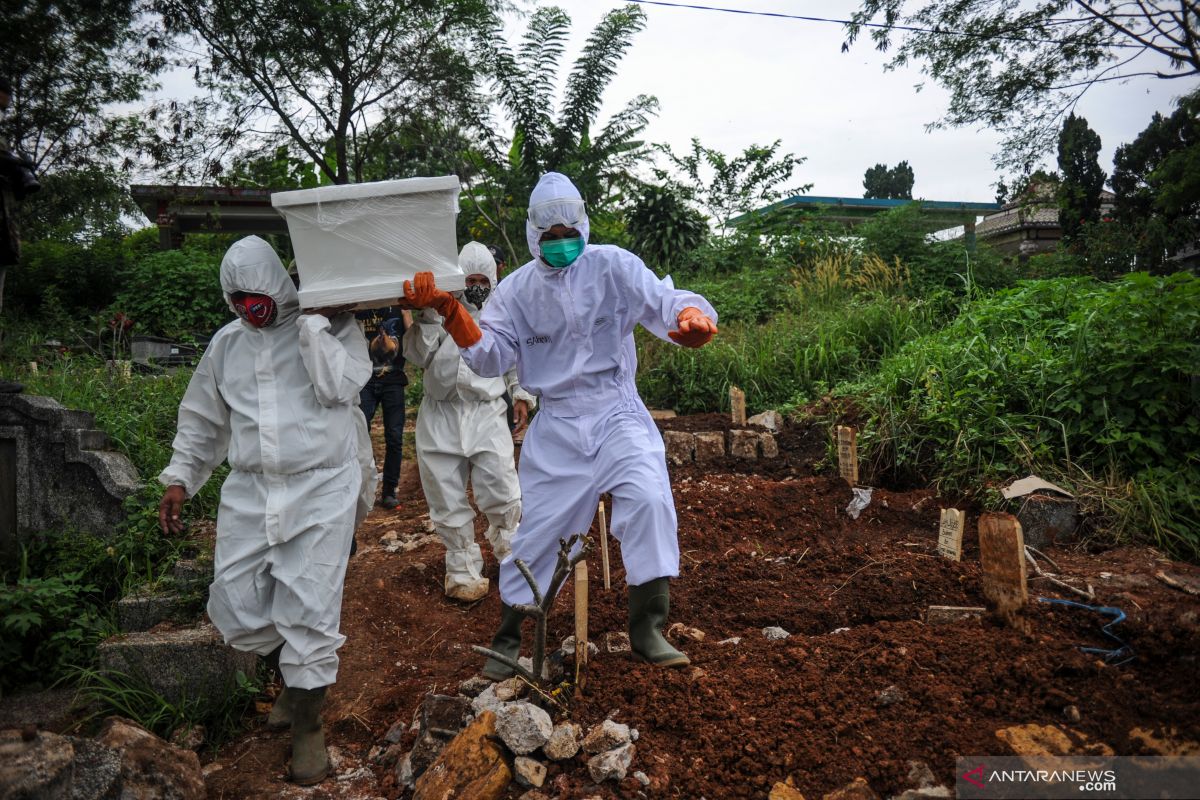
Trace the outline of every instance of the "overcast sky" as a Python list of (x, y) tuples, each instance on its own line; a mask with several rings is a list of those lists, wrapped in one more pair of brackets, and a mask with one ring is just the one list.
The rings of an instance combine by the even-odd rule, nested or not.
[[(647, 139), (683, 149), (695, 135), (707, 146), (735, 154), (750, 144), (783, 140), (782, 149), (807, 158), (799, 170), (797, 183), (812, 183), (812, 194), (861, 197), (863, 172), (875, 163), (908, 160), (915, 172), (914, 196), (934, 200), (993, 201), (996, 176), (991, 160), (1000, 139), (994, 132), (963, 129), (927, 133), (924, 125), (940, 117), (946, 106), (946, 93), (930, 82), (919, 93), (914, 87), (925, 79), (916, 68), (884, 72), (886, 58), (865, 41), (843, 54), (844, 29), (839, 25), (644, 5), (648, 20), (645, 30), (638, 34), (606, 96), (606, 112), (614, 111), (639, 93), (655, 94), (662, 105), (659, 116), (648, 129)], [(1132, 139), (1145, 127), (1154, 111), (1171, 111), (1173, 98), (1197, 86), (1194, 81), (1139, 78), (1092, 88), (1076, 109), (1102, 137), (1101, 167), (1109, 173), (1115, 147)], [(696, 4), (837, 18), (847, 18), (859, 4), (836, 0), (694, 0)], [(586, 36), (606, 11), (623, 5), (617, 0), (558, 0), (572, 17), (574, 42), (566, 57), (573, 60)], [(514, 39), (525, 29), (519, 21), (511, 27)]]
[[(914, 197), (933, 200), (993, 201), (996, 177), (991, 160), (1000, 138), (989, 130), (958, 129), (926, 132), (924, 125), (939, 118), (946, 107), (946, 92), (925, 80), (916, 67), (885, 73), (886, 58), (865, 41), (842, 54), (843, 26), (688, 9), (642, 5), (649, 22), (635, 39), (605, 97), (604, 119), (638, 94), (654, 94), (662, 105), (645, 138), (683, 150), (696, 135), (705, 145), (734, 155), (749, 145), (782, 140), (782, 150), (807, 158), (794, 177), (795, 184), (812, 183), (810, 194), (861, 197), (863, 172), (873, 164), (909, 161), (915, 172)], [(1136, 137), (1156, 110), (1170, 113), (1175, 97), (1196, 87), (1196, 81), (1138, 78), (1092, 87), (1076, 109), (1102, 137), (1101, 167), (1109, 174), (1115, 147)], [(847, 18), (858, 5), (846, 0), (699, 0), (697, 4), (838, 18)], [(562, 62), (565, 74), (589, 33), (605, 12), (623, 4), (618, 0), (557, 0), (573, 19), (572, 38)], [(188, 72), (168, 74), (160, 95), (180, 97), (196, 92)], [(509, 22), (509, 39), (516, 43), (526, 28), (523, 20)], [(1157, 66), (1147, 60), (1140, 68)], [(1054, 153), (1046, 161), (1053, 168)]]

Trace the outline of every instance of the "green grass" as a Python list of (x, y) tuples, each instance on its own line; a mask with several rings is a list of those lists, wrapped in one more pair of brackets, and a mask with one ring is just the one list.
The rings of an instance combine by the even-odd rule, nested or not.
[(756, 411), (816, 399), (837, 383), (872, 371), (883, 357), (895, 352), (909, 340), (933, 330), (942, 313), (940, 304), (877, 294), (851, 298), (841, 304), (813, 304), (777, 315), (765, 324), (722, 324), (720, 335), (706, 347), (690, 351), (639, 332), (639, 391), (650, 406), (692, 413), (728, 408), (728, 387), (734, 384), (746, 392), (748, 408)]
[(1106, 492), (1102, 504), (1112, 517), (1108, 530), (1149, 539), (1178, 556), (1200, 558), (1200, 397), (1196, 390), (1200, 364), (1200, 279), (1182, 273), (1162, 278), (1137, 273), (1111, 284), (1080, 277), (1035, 281), (971, 302), (949, 326), (915, 340), (884, 360), (876, 372), (838, 386), (837, 394), (856, 400), (870, 415), (860, 443), (860, 452), (881, 474), (896, 473), (962, 490), (1035, 472), (1086, 487), (1100, 482), (1123, 489)]

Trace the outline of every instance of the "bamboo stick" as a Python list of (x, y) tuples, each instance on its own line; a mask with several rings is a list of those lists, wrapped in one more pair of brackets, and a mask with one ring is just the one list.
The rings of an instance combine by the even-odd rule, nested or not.
[(607, 528), (606, 509), (602, 498), (598, 505), (598, 532), (601, 545), (601, 557), (604, 587), (606, 591), (611, 589)]

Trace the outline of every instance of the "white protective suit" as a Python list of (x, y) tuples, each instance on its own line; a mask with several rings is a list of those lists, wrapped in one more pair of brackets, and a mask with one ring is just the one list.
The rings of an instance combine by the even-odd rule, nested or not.
[(214, 581), (209, 592), (208, 615), (232, 647), (265, 655), (281, 645), (280, 663), (286, 685), (307, 690), (334, 683), (343, 636), (339, 632), (342, 589), (364, 470), (360, 457), (358, 393), (372, 373), (365, 340), (350, 314), (333, 319), (300, 313), (296, 289), (270, 245), (253, 235), (234, 244), (223, 258), (219, 277), (227, 302), (235, 290), (268, 294), (275, 300), (279, 315), (271, 325), (258, 329), (239, 319), (220, 328), (200, 360), (180, 406), (173, 458), (158, 478), (165, 485), (180, 485), (192, 497), (226, 458), (232, 469), (222, 488), (218, 515)]
[[(499, 375), (516, 366), (521, 385), (539, 396), (542, 405), (524, 440), (519, 472), (525, 510), (509, 558), (500, 565), (501, 598), (507, 605), (532, 602), (532, 594), (512, 559), (524, 559), (543, 591), (547, 587), (556, 561), (559, 538), (588, 531), (601, 493), (613, 494), (612, 534), (620, 541), (627, 583), (635, 586), (662, 577), (677, 577), (679, 558), (676, 515), (665, 460), (664, 443), (634, 384), (637, 366), (633, 330), (638, 323), (663, 340), (685, 307), (696, 307), (716, 322), (717, 314), (703, 296), (675, 289), (670, 278), (660, 280), (636, 255), (616, 246), (586, 245), (573, 264), (558, 270), (540, 261), (539, 233), (527, 222), (527, 240), (534, 259), (500, 282), (480, 317), (481, 341), (461, 351), (467, 364), (480, 375)], [(530, 206), (558, 198), (581, 197), (567, 177), (550, 172), (542, 177), (530, 197)], [(586, 218), (576, 226), (587, 241), (588, 225)]]
[[(418, 314), (402, 339), (406, 360), (423, 369), (423, 397), (416, 421), (416, 451), (421, 480), (433, 524), (445, 546), (445, 593), (470, 599), (486, 591), (487, 581), (482, 575), (483, 558), (474, 533), (475, 513), (466, 494), (469, 476), (476, 503), (490, 523), (485, 534), (498, 560), (503, 560), (511, 550), (511, 542), (522, 513), (521, 493), (514, 462), (514, 448), (506, 417), (505, 391), (512, 390), (514, 400), (526, 400), (532, 412), (537, 400), (517, 384), (514, 370), (502, 377), (482, 378), (467, 366), (437, 312), (427, 308)], [(489, 278), (495, 292), (497, 281), (495, 260), (484, 245), (472, 241), (463, 248), (458, 262), (465, 275), (482, 274)], [(463, 303), (476, 319), (480, 312), (473, 304)]]

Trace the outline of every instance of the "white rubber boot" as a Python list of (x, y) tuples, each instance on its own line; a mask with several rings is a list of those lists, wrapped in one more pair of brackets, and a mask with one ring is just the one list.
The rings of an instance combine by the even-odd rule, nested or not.
[(439, 525), (436, 530), (446, 548), (445, 563), (444, 593), (450, 598), (466, 602), (471, 602), (481, 599), (487, 594), (491, 582), (481, 574), (483, 563), (482, 553), (474, 538), (474, 523), (468, 523), (456, 529)]

